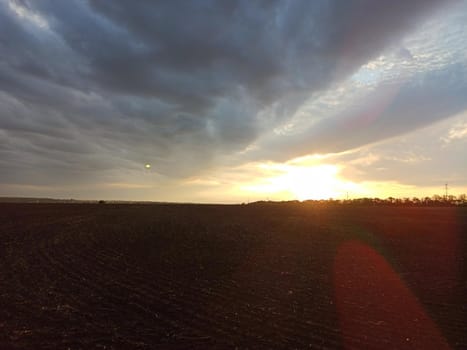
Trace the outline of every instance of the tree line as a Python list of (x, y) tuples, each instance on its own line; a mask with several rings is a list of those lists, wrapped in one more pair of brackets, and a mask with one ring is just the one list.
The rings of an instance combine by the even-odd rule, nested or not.
[[(375, 206), (379, 205), (390, 206), (467, 206), (467, 194), (442, 196), (436, 194), (430, 197), (404, 197), (400, 198), (394, 197), (381, 198), (375, 197), (352, 198), (348, 199), (337, 199), (305, 200), (300, 203), (303, 203), (315, 205), (315, 204), (332, 205), (356, 205)], [(261, 204), (297, 203), (301, 202), (297, 200), (285, 201), (271, 201), (260, 201), (249, 203), (250, 205)]]
[(372, 198), (366, 197), (362, 198), (342, 199), (312, 200), (304, 201), (317, 203), (315, 202), (331, 203), (349, 205), (372, 205), (417, 206), (467, 206), (467, 195), (465, 194), (443, 196), (436, 194), (430, 197), (405, 197), (399, 198), (395, 197), (379, 198)]

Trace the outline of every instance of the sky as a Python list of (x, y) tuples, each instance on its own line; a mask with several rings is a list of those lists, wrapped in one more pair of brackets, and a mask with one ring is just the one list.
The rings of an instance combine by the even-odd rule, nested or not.
[(447, 182), (450, 195), (467, 192), (467, 1), (408, 1), (334, 0), (154, 1), (42, 0), (0, 0), (0, 196), (52, 197), (57, 198), (233, 203), (261, 200), (274, 200), (370, 197), (420, 197), (443, 193)]

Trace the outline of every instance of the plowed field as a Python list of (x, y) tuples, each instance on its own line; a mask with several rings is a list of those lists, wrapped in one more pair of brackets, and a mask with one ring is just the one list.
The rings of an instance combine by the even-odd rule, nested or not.
[(467, 349), (467, 264), (466, 260), (467, 208), (359, 207), (315, 207), (304, 204), (272, 204), (232, 206), (199, 205), (73, 204), (0, 204), (0, 349), (103, 349), (308, 348), (325, 349), (348, 348), (444, 348)]

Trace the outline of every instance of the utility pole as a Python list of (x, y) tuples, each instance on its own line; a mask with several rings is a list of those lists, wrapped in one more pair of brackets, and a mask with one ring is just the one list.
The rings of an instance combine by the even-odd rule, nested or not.
[(447, 202), (448, 198), (448, 183), (446, 183), (445, 186), (445, 199)]

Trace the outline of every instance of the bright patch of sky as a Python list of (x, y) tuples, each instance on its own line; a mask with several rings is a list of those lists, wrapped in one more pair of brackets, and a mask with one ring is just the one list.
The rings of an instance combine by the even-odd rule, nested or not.
[(460, 8), (454, 7), (449, 7), (438, 16), (429, 20), (423, 24), (413, 33), (407, 35), (398, 46), (388, 48), (383, 54), (363, 65), (347, 79), (326, 90), (314, 93), (285, 124), (275, 129), (276, 134), (293, 134), (311, 126), (320, 120), (342, 112), (351, 105), (365, 99), (366, 96), (380, 85), (397, 82), (401, 84), (411, 79), (417, 74), (437, 70), (457, 64), (467, 67), (467, 15), (465, 11), (465, 4), (461, 4)]
[(31, 9), (15, 0), (8, 0), (8, 6), (16, 16), (30, 24), (31, 24), (42, 29), (49, 29), (49, 25), (46, 19), (42, 16), (36, 12), (32, 11)]

